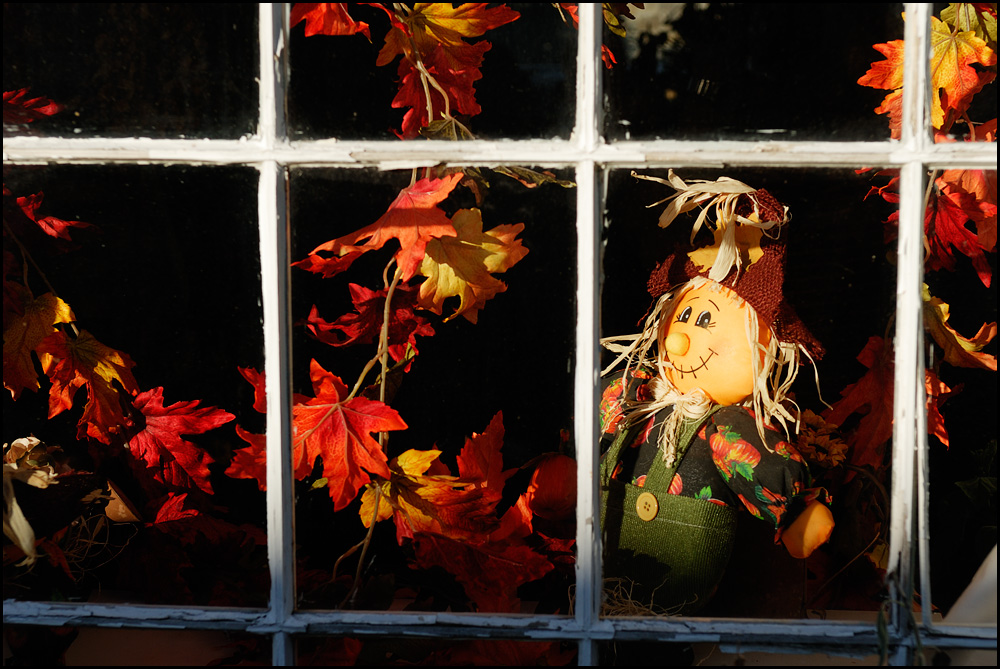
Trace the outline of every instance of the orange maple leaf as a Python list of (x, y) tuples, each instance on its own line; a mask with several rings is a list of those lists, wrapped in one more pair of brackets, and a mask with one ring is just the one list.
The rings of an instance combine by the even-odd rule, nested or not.
[(327, 35), (352, 35), (359, 32), (363, 34), (371, 41), (368, 23), (354, 21), (347, 12), (347, 3), (295, 3), (291, 11), (290, 20), (290, 26), (294, 26), (304, 20), (306, 21), (305, 36), (310, 36), (318, 34)]
[(885, 60), (872, 63), (868, 72), (860, 78), (857, 83), (861, 85), (879, 89), (892, 91), (874, 111), (878, 114), (888, 114), (892, 138), (898, 139), (901, 135), (904, 40), (895, 40), (887, 43), (873, 45), (874, 48), (885, 56)]
[(984, 323), (977, 334), (971, 339), (963, 337), (946, 324), (951, 314), (948, 304), (930, 294), (929, 288), (924, 284), (923, 291), (923, 317), (924, 325), (937, 344), (944, 349), (944, 361), (954, 366), (986, 369), (997, 372), (997, 361), (995, 356), (980, 352), (997, 334), (997, 322)]
[[(266, 491), (266, 435), (252, 433), (237, 425), (235, 429), (239, 437), (251, 445), (234, 451), (234, 456), (225, 474), (233, 478), (243, 478), (256, 480), (261, 491)], [(254, 410), (262, 414), (266, 413), (265, 375), (252, 368), (237, 368), (240, 373), (254, 388)]]
[(944, 418), (940, 412), (940, 407), (948, 397), (960, 391), (960, 386), (953, 390), (943, 383), (933, 371), (928, 369), (925, 373), (926, 405), (927, 416), (926, 421), (928, 433), (933, 436), (937, 437), (946, 448), (950, 446), (949, 439), (945, 424)]
[(74, 394), (82, 386), (87, 386), (88, 400), (78, 424), (78, 438), (88, 436), (109, 445), (113, 436), (117, 436), (129, 422), (122, 410), (120, 394), (113, 384), (117, 383), (131, 396), (138, 394), (138, 386), (131, 372), (134, 362), (125, 354), (102, 344), (86, 331), (81, 331), (76, 338), (67, 337), (63, 331), (57, 331), (47, 337), (37, 348), (43, 369), (52, 381), (49, 396), (49, 419), (72, 407)]
[(413, 45), (421, 57), (432, 52), (440, 45), (444, 47), (453, 63), (460, 64), (467, 60), (466, 55), (471, 45), (465, 42), (464, 38), (480, 37), (488, 31), (518, 19), (519, 13), (503, 5), (488, 8), (488, 3), (463, 3), (456, 7), (449, 3), (416, 3), (405, 17), (391, 16), (393, 26), (377, 59), (377, 65), (385, 65), (401, 54), (409, 58), (414, 58)]
[(341, 379), (323, 369), (316, 361), (311, 360), (310, 375), (316, 397), (312, 398), (296, 395), (293, 410), (293, 463), (298, 477), (308, 475), (318, 457), (322, 458), (323, 472), (335, 510), (340, 510), (352, 501), (363, 486), (370, 482), (369, 473), (388, 479), (391, 475), (386, 456), (371, 434), (384, 431), (406, 429), (407, 425), (396, 411), (383, 403), (361, 397), (348, 398), (348, 389)]
[(873, 335), (856, 359), (870, 369), (857, 383), (847, 386), (841, 393), (843, 398), (822, 414), (825, 421), (842, 427), (845, 420), (855, 412), (863, 414), (857, 428), (847, 441), (851, 447), (850, 462), (857, 466), (871, 465), (877, 469), (882, 467), (884, 445), (892, 435), (893, 413), (894, 368), (892, 346), (886, 344), (882, 338)]
[(326, 251), (342, 257), (352, 253), (378, 249), (391, 239), (397, 239), (401, 247), (395, 257), (402, 274), (402, 280), (407, 281), (415, 274), (424, 255), (427, 242), (434, 238), (458, 235), (445, 213), (436, 205), (445, 200), (463, 176), (460, 172), (437, 179), (422, 179), (402, 190), (382, 216), (376, 222), (357, 231), (320, 245), (310, 252), (310, 257)]
[(481, 212), (477, 209), (465, 209), (456, 213), (452, 220), (457, 236), (432, 240), (426, 245), (424, 258), (420, 266), (420, 273), (428, 278), (420, 285), (419, 302), (422, 307), (438, 314), (442, 312), (443, 302), (449, 297), (456, 296), (460, 298), (459, 306), (446, 320), (461, 315), (476, 324), (479, 310), (485, 306), (485, 302), (506, 289), (506, 285), (490, 274), (504, 272), (529, 253), (515, 237), (524, 229), (524, 224), (502, 225), (484, 233)]
[(55, 324), (68, 323), (75, 319), (71, 309), (63, 300), (51, 293), (47, 293), (37, 298), (32, 298), (26, 288), (18, 286), (26, 299), (23, 303), (23, 314), (13, 319), (3, 333), (3, 374), (4, 386), (11, 392), (13, 399), (17, 400), (22, 390), (27, 389), (33, 391), (39, 389), (38, 376), (31, 357), (32, 352), (50, 335), (56, 331)]

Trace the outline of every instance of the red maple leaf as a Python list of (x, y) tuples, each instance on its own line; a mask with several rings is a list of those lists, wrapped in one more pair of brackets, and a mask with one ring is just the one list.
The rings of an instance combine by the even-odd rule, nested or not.
[(553, 569), (553, 563), (528, 546), (521, 544), (495, 543), (472, 544), (466, 541), (458, 541), (439, 535), (427, 533), (416, 533), (413, 542), (416, 565), (423, 568), (438, 566), (453, 574), (479, 612), (520, 612), (520, 602), (516, 593), (520, 585), (540, 578)]
[(347, 253), (343, 256), (328, 256), (326, 251), (318, 249), (310, 253), (305, 259), (292, 263), (293, 267), (320, 274), (325, 278), (330, 278), (348, 269), (358, 257), (362, 255), (364, 251), (360, 250)]
[(13, 125), (29, 123), (44, 117), (53, 115), (63, 110), (62, 106), (47, 98), (42, 96), (29, 99), (29, 87), (3, 92), (3, 123)]
[(995, 251), (997, 236), (997, 173), (993, 170), (945, 170), (937, 181), (942, 190), (950, 195), (968, 195), (971, 199), (959, 197), (957, 201), (975, 204), (972, 206), (963, 206), (964, 210), (976, 225), (978, 245), (985, 251)]
[(316, 247), (309, 255), (327, 252), (342, 257), (354, 252), (380, 249), (390, 239), (397, 239), (401, 247), (395, 257), (402, 274), (402, 281), (408, 281), (417, 272), (429, 239), (457, 235), (449, 218), (437, 205), (447, 197), (461, 179), (463, 173), (454, 173), (439, 179), (422, 179), (402, 190), (383, 215), (374, 223), (359, 230)]
[(870, 369), (857, 383), (847, 386), (841, 393), (843, 398), (822, 414), (825, 421), (841, 426), (847, 418), (855, 413), (863, 414), (857, 428), (848, 441), (851, 448), (850, 463), (857, 466), (873, 465), (877, 470), (882, 467), (884, 445), (892, 435), (893, 411), (893, 355), (891, 345), (886, 345), (882, 338), (873, 336), (856, 359)]
[(939, 190), (936, 196), (932, 198), (925, 213), (925, 234), (930, 247), (930, 254), (926, 261), (927, 268), (931, 270), (943, 269), (953, 270), (955, 266), (955, 259), (951, 249), (955, 248), (970, 259), (980, 279), (986, 287), (991, 285), (992, 271), (980, 245), (976, 234), (964, 226), (971, 220), (970, 213), (979, 214), (978, 204), (974, 195), (950, 188), (948, 183), (939, 179), (935, 182)]
[(164, 407), (161, 386), (135, 396), (133, 404), (145, 417), (145, 426), (129, 440), (128, 447), (133, 456), (152, 470), (154, 479), (167, 485), (185, 488), (194, 486), (209, 494), (213, 492), (209, 479), (210, 473), (208, 467), (214, 460), (208, 453), (183, 437), (187, 435), (201, 434), (235, 419), (232, 414), (214, 407), (198, 407), (199, 400), (180, 402)]
[(385, 431), (406, 429), (407, 425), (395, 410), (380, 402), (360, 397), (347, 398), (348, 390), (342, 380), (324, 369), (313, 359), (309, 370), (316, 398), (296, 396), (293, 408), (293, 462), (298, 476), (308, 475), (317, 457), (322, 457), (323, 476), (327, 478), (329, 491), (335, 510), (340, 510), (352, 501), (363, 486), (370, 482), (369, 473), (388, 479), (390, 475), (386, 455), (370, 434)]
[[(261, 491), (266, 491), (266, 435), (250, 433), (238, 425), (235, 428), (239, 437), (250, 444), (249, 447), (235, 450), (233, 459), (224, 474), (233, 478), (244, 478), (256, 480)], [(238, 368), (240, 374), (254, 386), (254, 400), (253, 408), (260, 413), (266, 413), (265, 376), (253, 368)]]
[(307, 37), (318, 34), (327, 35), (352, 35), (359, 32), (363, 34), (371, 41), (368, 23), (354, 21), (347, 12), (347, 3), (295, 3), (291, 11), (290, 20), (290, 26), (294, 26), (304, 20), (306, 20), (305, 33)]
[(483, 489), (484, 496), (495, 505), (500, 500), (506, 480), (515, 473), (516, 469), (503, 470), (502, 448), (504, 433), (502, 412), (498, 412), (482, 434), (475, 434), (467, 439), (457, 459), (459, 475), (463, 480), (480, 481), (477, 486)]
[(928, 433), (938, 438), (943, 445), (947, 448), (950, 444), (944, 418), (940, 412), (940, 408), (947, 398), (961, 391), (961, 384), (954, 389), (948, 387), (933, 371), (928, 369), (925, 373), (926, 403), (927, 415), (927, 429)]
[(43, 191), (39, 193), (24, 197), (18, 197), (16, 202), (26, 217), (37, 225), (48, 236), (70, 241), (69, 228), (86, 228), (93, 227), (91, 224), (79, 221), (68, 221), (49, 216), (38, 218), (37, 211), (42, 203), (44, 196)]
[[(380, 335), (388, 290), (373, 291), (356, 284), (349, 284), (352, 301), (357, 311), (342, 316), (331, 324), (319, 316), (317, 308), (313, 306), (305, 322), (308, 330), (316, 339), (336, 347), (371, 343), (377, 340)], [(429, 322), (415, 312), (418, 287), (398, 283), (393, 293), (388, 332), (389, 354), (397, 363), (407, 358), (407, 347), (411, 349), (413, 354), (417, 354), (416, 335), (431, 336), (435, 333)], [(405, 369), (409, 371), (409, 363)]]
[(113, 436), (120, 434), (129, 423), (123, 412), (120, 395), (114, 384), (119, 384), (131, 397), (138, 393), (138, 386), (130, 370), (135, 365), (126, 354), (101, 344), (88, 331), (83, 331), (75, 338), (70, 338), (62, 331), (57, 331), (46, 338), (36, 349), (45, 372), (51, 380), (49, 399), (49, 419), (72, 407), (74, 395), (81, 386), (87, 387), (88, 399), (78, 425), (78, 438), (88, 436), (109, 445)]

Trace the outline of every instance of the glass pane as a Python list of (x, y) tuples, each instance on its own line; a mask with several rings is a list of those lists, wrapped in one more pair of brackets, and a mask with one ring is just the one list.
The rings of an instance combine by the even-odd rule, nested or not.
[(316, 637), (305, 637), (297, 640), (297, 666), (312, 666), (352, 665), (356, 666), (387, 665), (470, 666), (558, 666), (575, 665), (576, 643), (540, 642), (513, 640), (496, 640), (426, 639), (382, 637), (371, 639)]
[[(886, 201), (864, 198), (873, 177), (846, 170), (731, 170), (725, 172), (641, 170), (643, 176), (673, 181), (689, 197), (704, 183), (726, 177), (733, 195), (721, 198), (718, 206), (748, 222), (732, 228), (742, 264), (734, 290), (699, 276), (714, 268), (731, 282), (734, 270), (726, 271), (725, 253), (709, 253), (717, 214), (713, 203), (692, 248), (689, 241), (700, 207), (679, 216), (665, 229), (656, 225), (667, 204), (645, 208), (677, 193), (670, 185), (613, 170), (610, 177), (602, 301), (602, 337), (645, 334), (625, 376), (627, 358), (615, 364), (615, 350), (606, 350), (602, 424), (606, 466), (605, 575), (609, 616), (658, 613), (766, 617), (803, 617), (811, 610), (878, 610), (882, 579), (878, 561), (885, 547), (891, 402), (891, 347), (885, 344), (886, 328), (892, 322), (895, 273), (883, 241), (882, 221), (894, 211)], [(785, 389), (767, 369), (766, 360), (790, 355), (798, 343), (814, 358), (819, 358), (818, 341), (826, 349), (817, 366), (822, 399), (835, 406), (829, 410), (818, 399), (814, 368), (802, 351), (794, 385)], [(791, 223), (763, 230), (753, 223), (784, 220), (788, 205)], [(679, 405), (690, 419), (679, 424), (664, 421)], [(787, 432), (781, 427), (782, 412), (774, 404), (784, 396)], [(794, 419), (799, 409), (806, 415), (798, 436)], [(676, 469), (664, 466), (672, 448)], [(626, 347), (633, 340), (621, 339), (607, 343)], [(832, 508), (832, 535), (826, 508)]]
[[(51, 600), (237, 605), (264, 605), (268, 586), (263, 498), (254, 483), (225, 475), (234, 451), (246, 445), (234, 429), (264, 430), (253, 409), (253, 388), (240, 377), (239, 368), (261, 367), (263, 357), (256, 207), (257, 171), (241, 167), (46, 166), (5, 168), (4, 208), (4, 385), (3, 432), (5, 469), (14, 465), (16, 501), (27, 523), (5, 548), (4, 597)], [(35, 551), (35, 565), (21, 565), (21, 557)]]
[[(291, 174), (294, 333), (295, 449), (299, 602), (310, 608), (338, 608), (566, 613), (573, 566), (575, 471), (571, 435), (575, 286), (574, 190), (554, 182), (531, 189), (497, 172), (482, 170), (490, 185), (478, 207), (474, 190), (459, 184), (462, 174), (389, 173), (301, 169)], [(389, 285), (388, 372), (383, 394), (377, 353)], [(341, 411), (358, 435), (357, 443), (333, 431)], [(380, 490), (379, 519), (369, 540), (365, 532), (374, 514), (376, 490)], [(372, 241), (377, 220), (384, 245)]]
[[(69, 3), (61, 4), (7, 3), (4, 7), (4, 133), (56, 136), (126, 136), (235, 138), (255, 132), (258, 104), (257, 5), (248, 4), (204, 4), (196, 6), (164, 3)], [(32, 110), (45, 106), (44, 100), (24, 108), (25, 103), (40, 97), (61, 105), (62, 111), (42, 120)], [(28, 89), (8, 106), (8, 93)]]
[(85, 666), (207, 666), (243, 663), (270, 665), (270, 641), (267, 637), (212, 630), (151, 630), (75, 627), (56, 628), (20, 625), (4, 625), (4, 659), (6, 665)]
[(711, 4), (652, 3), (644, 9), (631, 8), (636, 19), (622, 18), (627, 37), (621, 38), (606, 30), (606, 42), (619, 63), (606, 71), (605, 88), (608, 94), (607, 134), (612, 138), (732, 139), (884, 140), (889, 136), (887, 119), (872, 112), (888, 93), (857, 84), (873, 62), (884, 60), (872, 46), (902, 38), (902, 4), (855, 5), (821, 4), (772, 5), (743, 3)]
[[(929, 208), (930, 254), (925, 263), (925, 280), (928, 290), (925, 312), (929, 321), (927, 344), (928, 392), (933, 394), (928, 406), (930, 482), (930, 544), (931, 592), (935, 609), (945, 614), (945, 621), (966, 624), (996, 623), (983, 620), (981, 609), (974, 604), (984, 585), (974, 577), (996, 544), (996, 458), (997, 424), (993, 417), (997, 401), (995, 325), (997, 321), (995, 230), (996, 218), (980, 217), (978, 212), (996, 202), (996, 171), (948, 170), (938, 173)], [(959, 233), (970, 243), (954, 245), (949, 263), (944, 240)], [(995, 618), (995, 606), (989, 612)]]
[[(454, 31), (446, 27), (451, 6), (437, 3), (418, 10), (396, 9), (392, 12), (414, 12), (410, 17), (393, 13), (392, 18), (401, 28), (391, 30), (387, 9), (351, 4), (349, 20), (320, 8), (302, 17), (293, 9), (292, 19), (289, 124), (292, 137), (363, 139), (413, 138), (422, 135), (444, 137), (473, 135), (480, 138), (532, 138), (569, 137), (574, 119), (576, 32), (570, 16), (551, 6), (520, 3), (475, 10), (478, 28)], [(408, 29), (419, 48), (405, 57), (397, 45), (409, 42), (401, 26), (418, 25)], [(427, 131), (426, 91), (431, 91), (434, 132)], [(448, 112), (458, 124), (445, 123), (445, 102), (433, 83), (448, 92)], [(345, 33), (322, 32), (323, 20)], [(427, 71), (423, 82), (416, 66), (417, 55)], [(439, 49), (439, 41), (451, 42)]]

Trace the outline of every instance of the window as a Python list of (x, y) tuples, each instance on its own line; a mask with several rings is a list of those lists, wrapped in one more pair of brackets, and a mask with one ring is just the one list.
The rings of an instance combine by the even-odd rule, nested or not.
[[(786, 119), (769, 108), (748, 120), (724, 114), (764, 87), (772, 97), (784, 91), (765, 77), (753, 89), (715, 90), (719, 80), (703, 76), (704, 96), (684, 98), (686, 124), (659, 123), (659, 113), (676, 119), (669, 72), (660, 94), (630, 91), (626, 74), (602, 71), (601, 19), (595, 5), (580, 5), (575, 71), (558, 45), (549, 62), (508, 76), (531, 78), (540, 87), (502, 92), (541, 107), (538, 131), (519, 134), (498, 115), (486, 121), (483, 139), (468, 142), (395, 140), (383, 122), (352, 111), (340, 116), (322, 106), (371, 82), (342, 65), (340, 86), (314, 105), (308, 98), (317, 65), (306, 60), (345, 57), (313, 52), (319, 45), (292, 41), (288, 5), (261, 4), (256, 17), (243, 5), (212, 9), (211, 35), (138, 34), (124, 65), (137, 96), (122, 100), (120, 71), (107, 70), (99, 102), (109, 107), (92, 121), (60, 120), (52, 136), (38, 136), (31, 125), (4, 136), (4, 169), (35, 189), (39, 178), (81, 182), (99, 191), (110, 183), (144, 184), (145, 191), (122, 195), (130, 211), (176, 201), (166, 194), (198, 190), (192, 201), (224, 200), (218, 211), (192, 212), (180, 239), (154, 239), (155, 223), (170, 224), (164, 217), (136, 221), (134, 248), (144, 248), (173, 280), (199, 280), (223, 312), (181, 307), (164, 322), (175, 323), (194, 313), (200, 321), (178, 332), (208, 330), (240, 365), (265, 371), (267, 476), (266, 510), (248, 509), (251, 523), (265, 514), (268, 584), (252, 583), (234, 606), (157, 606), (128, 602), (38, 602), (5, 593), (4, 625), (130, 627), (152, 630), (229, 630), (262, 640), (277, 665), (293, 664), (297, 653), (337, 653), (354, 639), (477, 639), (488, 645), (506, 640), (576, 642), (578, 664), (597, 664), (604, 643), (661, 643), (665, 649), (698, 642), (718, 643), (724, 651), (825, 652), (866, 657), (885, 649), (893, 663), (906, 664), (921, 647), (996, 649), (996, 628), (939, 624), (926, 608), (916, 618), (909, 603), (915, 587), (929, 600), (928, 448), (925, 425), (922, 301), (922, 215), (927, 171), (956, 168), (996, 170), (996, 147), (984, 142), (933, 143), (927, 128), (928, 50), (931, 9), (911, 2), (906, 5), (906, 64), (900, 140), (889, 140), (882, 123), (839, 118), (835, 103), (813, 114), (790, 110)], [(602, 295), (628, 293), (615, 282), (644, 281), (616, 246), (620, 221), (646, 203), (629, 171), (661, 175), (670, 167), (693, 179), (733, 175), (748, 182), (791, 183), (803, 193), (822, 186), (841, 189), (847, 174), (867, 166), (900, 170), (897, 263), (894, 284), (895, 396), (887, 559), (888, 626), (881, 632), (873, 620), (782, 619), (778, 617), (601, 617), (602, 579), (598, 501), (599, 340), (611, 319), (639, 318), (621, 305), (602, 302)], [(379, 197), (404, 185), (411, 169), (433, 166), (532, 166), (576, 185), (526, 197), (525, 205), (552, 217), (550, 234), (570, 241), (544, 251), (554, 264), (537, 277), (556, 298), (540, 332), (512, 329), (503, 336), (526, 353), (532, 348), (516, 338), (543, 339), (551, 355), (531, 359), (526, 370), (508, 370), (510, 384), (543, 363), (557, 390), (550, 413), (568, 421), (578, 463), (573, 612), (516, 614), (333, 610), (304, 601), (296, 579), (296, 491), (292, 459), (292, 385), (301, 386), (308, 371), (307, 340), (293, 342), (293, 325), (315, 290), (288, 266), (324, 240), (350, 232), (327, 220), (329, 202), (358, 200), (378, 217)], [(153, 65), (139, 59), (151, 40), (183, 39), (192, 76), (206, 81), (188, 88), (164, 75), (164, 84), (136, 83)], [(79, 5), (72, 12), (138, 12), (116, 20), (168, 26), (176, 6), (86, 9)], [(810, 258), (820, 263), (828, 239), (818, 233), (795, 271), (808, 274)], [(247, 384), (236, 408), (241, 426), (255, 416), (252, 388)], [(224, 262), (230, 285), (197, 276), (199, 266)], [(164, 118), (150, 116), (143, 94), (172, 99)], [(548, 77), (567, 78), (576, 88), (542, 97)], [(739, 22), (759, 18), (743, 7), (728, 39), (742, 39)], [(5, 9), (5, 91), (8, 83), (8, 13), (21, 8)], [(715, 69), (746, 52), (730, 45)], [(516, 301), (514, 310), (538, 312), (544, 305)], [(178, 296), (165, 291), (150, 299), (169, 304)], [(219, 35), (226, 36), (221, 50), (204, 46)], [(891, 39), (866, 35), (857, 47)], [(877, 11), (888, 25), (896, 6)], [(517, 37), (496, 48), (521, 50)], [(165, 369), (163, 373), (198, 375), (199, 370)], [(214, 383), (233, 383), (206, 378), (206, 405)], [(257, 41), (260, 69), (249, 67)], [(800, 300), (810, 300), (806, 286), (796, 286)], [(558, 420), (541, 428), (558, 436)], [(131, 105), (127, 114), (116, 114), (116, 104)], [(824, 91), (807, 92), (814, 106)], [(200, 134), (183, 132), (193, 125), (207, 129)], [(213, 230), (195, 222), (213, 219)]]

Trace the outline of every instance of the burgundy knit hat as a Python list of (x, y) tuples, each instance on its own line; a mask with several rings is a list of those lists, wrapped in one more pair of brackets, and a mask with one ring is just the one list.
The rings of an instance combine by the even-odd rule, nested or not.
[[(735, 292), (753, 307), (762, 325), (771, 327), (779, 341), (802, 345), (814, 360), (819, 360), (825, 351), (822, 345), (811, 333), (784, 298), (783, 290), (786, 244), (783, 235), (779, 234), (777, 238), (762, 237), (760, 247), (763, 254), (757, 261), (742, 269), (734, 266), (720, 283)], [(708, 277), (710, 268), (700, 270), (685, 250), (671, 253), (651, 274), (646, 285), (653, 298), (657, 298), (673, 287), (680, 285), (697, 276)], [(785, 208), (764, 189), (754, 192), (758, 212), (763, 220), (783, 220)], [(746, 195), (740, 195), (736, 214), (748, 217), (754, 210), (754, 202)]]

